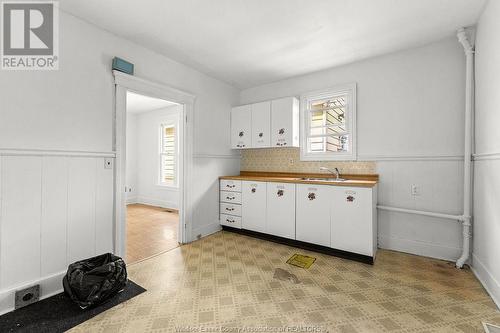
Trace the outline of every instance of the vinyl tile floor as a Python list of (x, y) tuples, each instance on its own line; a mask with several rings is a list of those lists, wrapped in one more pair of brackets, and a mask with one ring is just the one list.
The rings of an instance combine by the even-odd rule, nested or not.
[(163, 208), (150, 206), (139, 204), (132, 204), (127, 206), (127, 256), (126, 261), (128, 264), (143, 260), (179, 246), (177, 239), (179, 217), (177, 212), (170, 212)]
[[(380, 250), (373, 266), (316, 253), (228, 232), (222, 231), (150, 259), (129, 266), (129, 275), (132, 280), (146, 288), (146, 292), (74, 328), (73, 332), (324, 332), (354, 333), (359, 332), (483, 332), (481, 323), (485, 321), (500, 325), (500, 314), (491, 299), (469, 269), (457, 270), (453, 263), (384, 250)], [(296, 252), (318, 258), (308, 270), (286, 264), (286, 260)], [(281, 273), (275, 274), (277, 267)]]

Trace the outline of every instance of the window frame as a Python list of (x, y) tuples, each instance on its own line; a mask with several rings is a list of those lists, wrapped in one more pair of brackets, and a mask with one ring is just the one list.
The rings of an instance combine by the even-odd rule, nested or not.
[[(353, 161), (357, 160), (356, 104), (356, 83), (351, 83), (320, 90), (306, 93), (301, 95), (300, 100), (300, 159), (303, 161)], [(348, 94), (346, 113), (346, 131), (349, 136), (349, 150), (346, 152), (309, 152), (308, 147), (309, 129), (310, 131), (309, 103), (316, 100), (331, 98), (341, 95)]]
[[(159, 131), (158, 168), (158, 186), (167, 187), (178, 188), (178, 155), (179, 151), (178, 144), (178, 124), (172, 121), (168, 121), (159, 123)], [(165, 182), (162, 178), (162, 171), (163, 167), (162, 158), (163, 155), (169, 155), (163, 151), (164, 130), (168, 128), (174, 128), (174, 154), (173, 152), (174, 160), (174, 177), (173, 181), (169, 182)]]

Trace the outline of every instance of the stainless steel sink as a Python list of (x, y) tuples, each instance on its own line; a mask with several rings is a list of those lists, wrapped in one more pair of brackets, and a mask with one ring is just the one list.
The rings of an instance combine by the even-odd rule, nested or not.
[(347, 180), (342, 178), (335, 179), (337, 178), (315, 178), (303, 177), (305, 178), (301, 178), (301, 180), (312, 181), (317, 181), (334, 182), (342, 182)]

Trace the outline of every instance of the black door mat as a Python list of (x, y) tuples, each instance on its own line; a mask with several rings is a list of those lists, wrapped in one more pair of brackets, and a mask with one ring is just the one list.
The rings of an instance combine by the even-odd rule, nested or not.
[(124, 290), (104, 303), (89, 309), (83, 310), (68, 297), (63, 293), (58, 294), (30, 305), (0, 316), (0, 332), (43, 332), (52, 333), (63, 332), (84, 322), (101, 313), (146, 291), (147, 290), (129, 280)]

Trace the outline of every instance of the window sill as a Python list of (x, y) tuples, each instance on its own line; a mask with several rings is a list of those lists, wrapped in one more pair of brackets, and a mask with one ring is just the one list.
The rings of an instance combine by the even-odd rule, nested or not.
[(352, 154), (330, 155), (325, 154), (319, 155), (320, 154), (316, 155), (306, 154), (308, 155), (301, 154), (300, 157), (300, 161), (353, 161), (353, 162), (357, 161), (357, 156)]
[(174, 189), (178, 190), (179, 188), (179, 186), (175, 184), (156, 184), (157, 187), (165, 189)]

